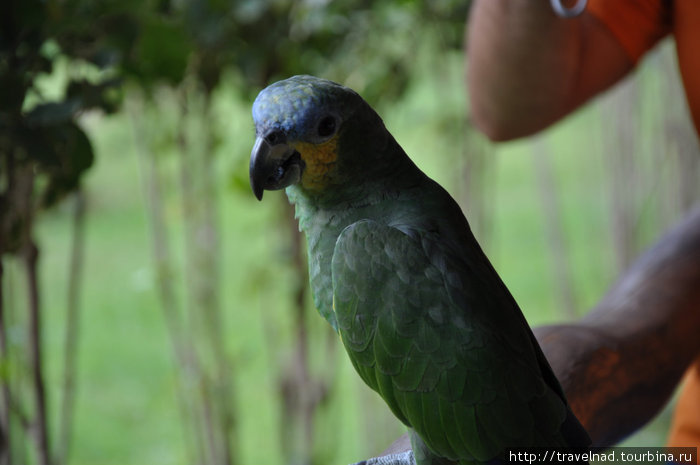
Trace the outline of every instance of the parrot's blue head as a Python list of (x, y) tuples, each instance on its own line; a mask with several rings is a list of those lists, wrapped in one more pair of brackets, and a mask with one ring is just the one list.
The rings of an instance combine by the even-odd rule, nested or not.
[(361, 113), (376, 115), (355, 91), (336, 83), (304, 74), (277, 82), (262, 90), (254, 102), (252, 112), (256, 130), (256, 140), (250, 159), (250, 179), (252, 188), (257, 198), (261, 199), (264, 190), (274, 190), (297, 184), (310, 191), (319, 191), (331, 184), (338, 171), (340, 148), (343, 133), (354, 125), (348, 121), (359, 121), (354, 116), (358, 109), (367, 109)]
[(276, 131), (283, 133), (291, 140), (314, 139), (320, 134), (325, 134), (342, 115), (338, 114), (343, 110), (343, 103), (347, 102), (349, 96), (357, 95), (354, 91), (331, 81), (326, 80), (307, 75), (303, 75), (276, 82), (261, 91), (254, 102), (252, 111), (258, 137)]

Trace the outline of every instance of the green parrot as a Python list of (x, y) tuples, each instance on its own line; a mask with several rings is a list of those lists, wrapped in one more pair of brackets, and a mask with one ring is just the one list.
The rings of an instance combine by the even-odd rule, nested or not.
[(409, 428), (413, 452), (395, 458), (395, 463), (440, 464), (500, 463), (510, 447), (538, 447), (588, 448), (589, 436), (569, 408), (563, 392), (517, 304), (476, 241), (459, 206), (443, 188), (417, 168), (384, 125), (377, 113), (353, 90), (330, 81), (310, 76), (295, 76), (264, 88), (255, 100), (252, 111), (257, 136), (250, 160), (250, 183), (255, 196), (261, 201), (264, 190), (285, 189), (307, 240), (310, 280), (316, 308), (338, 333), (352, 363), (364, 382), (380, 395), (397, 418)]

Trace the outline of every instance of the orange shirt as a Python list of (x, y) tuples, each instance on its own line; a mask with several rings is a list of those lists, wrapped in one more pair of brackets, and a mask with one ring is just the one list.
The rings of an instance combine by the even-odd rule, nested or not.
[[(675, 37), (679, 66), (691, 115), (697, 131), (700, 135), (700, 0), (589, 0), (588, 11), (604, 24), (617, 39), (634, 63), (637, 63), (644, 53), (654, 46), (658, 41), (669, 34)], [(700, 358), (688, 371), (684, 379), (683, 389), (675, 410), (668, 446), (700, 446)]]
[(684, 379), (683, 388), (675, 410), (668, 443), (669, 446), (698, 446), (700, 443), (700, 361), (697, 361), (687, 372)]
[(671, 33), (675, 39), (679, 65), (688, 103), (696, 130), (700, 133), (700, 0), (590, 0), (586, 10), (595, 16), (608, 28), (635, 63), (662, 38)]

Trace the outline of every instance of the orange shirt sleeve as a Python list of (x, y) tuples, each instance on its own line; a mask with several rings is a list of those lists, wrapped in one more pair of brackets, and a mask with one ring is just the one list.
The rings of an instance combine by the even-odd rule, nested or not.
[(668, 6), (669, 1), (661, 0), (588, 0), (587, 11), (594, 16), (609, 29), (625, 50), (634, 63), (637, 63), (644, 53), (654, 46), (657, 42), (671, 31), (671, 13)]
[(698, 446), (700, 440), (700, 359), (686, 372), (683, 388), (675, 410), (667, 445), (668, 447)]

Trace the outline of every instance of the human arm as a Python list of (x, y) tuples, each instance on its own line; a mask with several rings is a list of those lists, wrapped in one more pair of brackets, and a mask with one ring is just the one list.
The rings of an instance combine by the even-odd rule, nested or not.
[(467, 31), (467, 79), (473, 123), (492, 140), (507, 140), (531, 134), (548, 126), (569, 113), (591, 97), (612, 85), (632, 68), (633, 62), (613, 36), (595, 17), (586, 11), (574, 19), (563, 19), (556, 16), (547, 0), (475, 0), (470, 15)]

